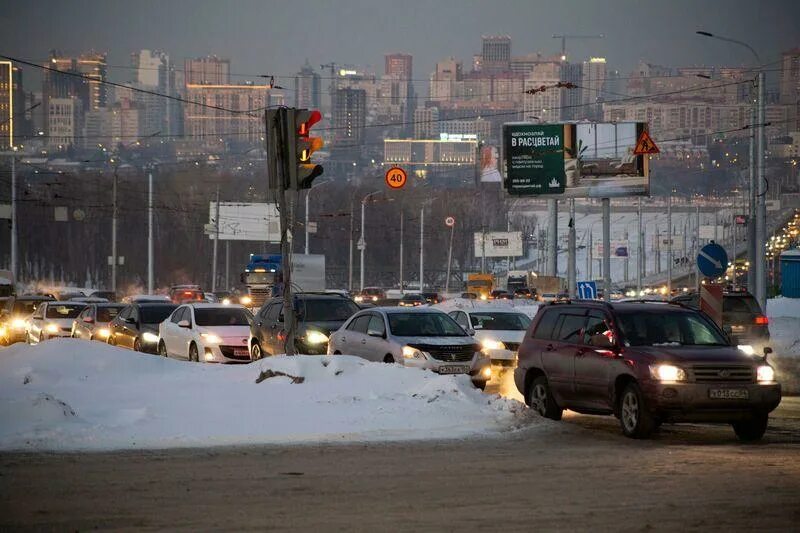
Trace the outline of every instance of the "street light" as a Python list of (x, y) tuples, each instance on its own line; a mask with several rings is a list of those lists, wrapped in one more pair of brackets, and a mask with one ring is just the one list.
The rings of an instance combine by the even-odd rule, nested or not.
[[(745, 42), (727, 37), (721, 36), (705, 31), (696, 31), (698, 35), (738, 45), (748, 50), (756, 58), (757, 80), (757, 109), (756, 116), (751, 119), (750, 180), (749, 204), (754, 221), (754, 234), (748, 246), (748, 257), (754, 268), (754, 287), (749, 287), (762, 308), (766, 306), (766, 260), (765, 256), (766, 236), (766, 206), (765, 202), (766, 186), (764, 163), (765, 147), (764, 125), (765, 121), (765, 78), (764, 73), (761, 69), (761, 61), (758, 54), (752, 46)], [(756, 139), (756, 126), (759, 133)]]
[(374, 195), (384, 191), (374, 191), (364, 196), (361, 202), (361, 233), (358, 244), (360, 251), (360, 290), (364, 291), (365, 275), (365, 250), (366, 246), (365, 235), (365, 208), (367, 200)]
[(311, 190), (331, 182), (333, 180), (325, 180), (312, 185), (312, 187), (306, 191), (305, 198), (305, 221), (304, 225), (305, 229), (305, 253), (307, 256), (310, 252), (309, 251), (309, 198)]

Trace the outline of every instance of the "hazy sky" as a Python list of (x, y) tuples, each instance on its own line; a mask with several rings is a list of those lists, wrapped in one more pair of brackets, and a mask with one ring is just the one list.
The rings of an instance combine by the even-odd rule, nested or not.
[[(800, 45), (800, 0), (549, 0), (281, 0), (5, 0), (1, 13), (0, 53), (39, 61), (47, 57), (48, 50), (55, 48), (70, 53), (92, 48), (109, 53), (109, 65), (129, 65), (129, 52), (144, 48), (165, 49), (174, 59), (212, 54), (232, 59), (232, 72), (292, 75), (308, 57), (314, 67), (329, 62), (371, 65), (381, 74), (384, 53), (402, 51), (414, 55), (414, 78), (427, 78), (437, 60), (452, 55), (462, 59), (467, 70), (472, 54), (479, 53), (481, 34), (510, 34), (514, 56), (537, 51), (549, 54), (557, 52), (561, 42), (551, 37), (553, 33), (591, 34), (604, 32), (606, 39), (567, 43), (573, 59), (596, 55), (608, 57), (609, 66), (627, 73), (640, 60), (667, 65), (752, 65), (752, 57), (745, 49), (694, 35), (697, 28), (748, 41), (760, 53), (763, 63), (776, 60), (780, 51)], [(108, 69), (112, 80), (126, 81), (130, 71)]]

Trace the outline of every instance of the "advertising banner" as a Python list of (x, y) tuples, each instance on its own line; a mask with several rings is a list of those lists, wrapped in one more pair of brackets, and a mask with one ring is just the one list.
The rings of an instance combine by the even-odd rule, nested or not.
[(566, 198), (604, 198), (636, 196), (649, 194), (649, 155), (637, 153), (637, 143), (646, 131), (647, 123), (637, 122), (613, 123), (542, 124), (524, 123), (508, 123), (503, 125), (503, 157), (505, 172), (505, 187), (510, 195), (518, 195)]
[[(280, 230), (279, 215), (275, 204), (267, 203), (230, 203), (220, 202), (219, 213), (220, 217), (219, 226), (219, 240), (244, 240), (251, 241), (280, 242)], [(204, 229), (210, 238), (214, 239), (216, 232), (216, 202), (210, 202), (209, 215), (209, 222)]]
[[(474, 232), (474, 239), (475, 257), (483, 257), (485, 248), (485, 257), (519, 257), (523, 255), (522, 236), (522, 232), (487, 232), (482, 234), (481, 232)], [(485, 246), (482, 240), (482, 236), (485, 236)]]
[[(624, 258), (629, 256), (630, 252), (629, 244), (627, 240), (617, 240), (611, 239), (611, 251), (610, 256), (613, 258)], [(603, 253), (603, 246), (602, 242), (595, 242), (592, 249), (593, 257), (598, 258), (602, 257)]]

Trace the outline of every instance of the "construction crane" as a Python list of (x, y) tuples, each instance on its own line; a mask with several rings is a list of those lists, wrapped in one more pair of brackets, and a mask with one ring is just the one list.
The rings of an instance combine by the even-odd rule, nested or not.
[(597, 35), (553, 35), (552, 38), (556, 38), (561, 39), (561, 61), (567, 61), (566, 46), (566, 39), (600, 39), (605, 37), (604, 34), (599, 34)]

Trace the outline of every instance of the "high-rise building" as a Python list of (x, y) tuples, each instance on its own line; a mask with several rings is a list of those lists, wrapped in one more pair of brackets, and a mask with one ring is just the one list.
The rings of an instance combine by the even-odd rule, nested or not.
[[(140, 127), (144, 136), (160, 133), (164, 135), (172, 135), (179, 134), (175, 118), (179, 111), (181, 103), (173, 99), (164, 98), (157, 95), (136, 91), (126, 91), (122, 88), (115, 96), (115, 101), (122, 104), (127, 99), (142, 111)], [(173, 96), (177, 96), (175, 81), (174, 70), (168, 54), (159, 51), (147, 50), (141, 50), (132, 54), (132, 65), (134, 69), (134, 74), (131, 86), (151, 92)]]
[(319, 74), (315, 72), (307, 59), (305, 64), (295, 76), (294, 81), (295, 85), (294, 90), (294, 101), (295, 107), (300, 108), (317, 109), (321, 107), (321, 78)]
[(15, 145), (16, 138), (25, 133), (25, 95), (22, 89), (22, 72), (9, 61), (0, 61), (0, 150), (6, 150)]
[(49, 132), (47, 137), (49, 146), (54, 149), (63, 150), (76, 145), (76, 140), (82, 135), (84, 124), (84, 117), (83, 102), (78, 98), (69, 97), (65, 98), (49, 98), (48, 103), (48, 118)]
[(539, 53), (531, 53), (524, 56), (512, 57), (510, 64), (510, 70), (516, 74), (527, 76), (536, 65), (542, 62), (550, 61)]
[(454, 86), (456, 81), (461, 81), (462, 77), (462, 63), (451, 57), (443, 61), (437, 62), (435, 71), (430, 75), (429, 96), (429, 101), (449, 101), (454, 94)]
[(594, 57), (583, 62), (582, 73), (582, 104), (586, 107), (583, 111), (583, 117), (592, 120), (600, 120), (602, 116), (602, 108), (600, 104), (604, 99), (604, 87), (606, 76), (606, 58)]
[(419, 139), (430, 139), (438, 137), (439, 133), (439, 108), (433, 107), (421, 107), (416, 109), (414, 113), (414, 138)]
[(185, 85), (226, 85), (230, 84), (230, 59), (221, 59), (215, 56), (209, 56), (204, 58), (186, 59), (184, 64), (185, 80)]
[(395, 76), (400, 79), (409, 80), (409, 81), (413, 78), (412, 73), (412, 56), (404, 53), (385, 54), (385, 74), (391, 76)]
[(334, 148), (342, 148), (357, 147), (363, 142), (367, 108), (366, 91), (362, 89), (338, 88), (334, 94), (332, 127), (334, 131)]
[[(81, 101), (80, 112), (76, 116), (82, 117), (84, 112), (90, 110), (96, 110), (106, 106), (108, 102), (106, 81), (107, 73), (106, 54), (91, 51), (76, 57), (66, 57), (53, 50), (49, 61), (44, 65), (46, 69), (43, 77), (43, 105), (50, 115), (49, 101), (53, 98), (76, 98)], [(49, 135), (49, 119), (45, 129)]]
[[(578, 120), (585, 117), (585, 108), (583, 100), (583, 89), (577, 88), (575, 89), (563, 89), (561, 116), (562, 120)], [(561, 81), (570, 82), (582, 87), (583, 79), (583, 65), (580, 63), (570, 63), (566, 61), (561, 61)]]
[(482, 63), (481, 67), (483, 71), (494, 72), (501, 72), (510, 70), (511, 54), (511, 37), (507, 35), (503, 36), (482, 36), (482, 53), (481, 55)]
[(779, 102), (785, 104), (797, 104), (800, 99), (800, 48), (796, 48), (782, 53), (782, 58), (779, 91)]
[(565, 89), (559, 89), (550, 87), (561, 81), (561, 61), (554, 61), (547, 63), (542, 63), (535, 66), (531, 73), (525, 81), (524, 91), (535, 88), (547, 87), (547, 89), (530, 94), (525, 93), (523, 107), (524, 121), (536, 121), (546, 123), (557, 122), (561, 121), (562, 93)]

